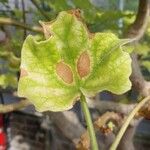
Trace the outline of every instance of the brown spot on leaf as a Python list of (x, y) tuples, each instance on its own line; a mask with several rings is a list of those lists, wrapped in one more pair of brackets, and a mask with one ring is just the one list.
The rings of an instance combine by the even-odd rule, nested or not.
[(74, 9), (67, 11), (71, 14), (75, 16), (79, 19), (81, 19), (81, 10), (79, 9)]
[(45, 22), (39, 21), (39, 22), (43, 28), (43, 32), (44, 32), (45, 39), (49, 39), (51, 36), (52, 35), (50, 31), (50, 26), (52, 22)]
[(89, 37), (91, 40), (95, 35), (95, 33), (92, 33), (88, 31)]
[(63, 62), (59, 62), (56, 66), (56, 72), (59, 77), (65, 82), (69, 84), (71, 84), (73, 81), (73, 74), (70, 67)]
[(77, 69), (79, 74), (81, 78), (87, 76), (89, 74), (90, 70), (90, 58), (87, 52), (86, 51), (82, 53), (79, 58), (77, 62)]
[(20, 75), (20, 77), (24, 77), (28, 75), (27, 71), (25, 69), (21, 68)]

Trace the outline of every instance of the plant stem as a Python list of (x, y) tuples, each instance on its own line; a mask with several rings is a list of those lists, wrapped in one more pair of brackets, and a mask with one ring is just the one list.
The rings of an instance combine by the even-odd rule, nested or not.
[(40, 27), (32, 26), (34, 27), (29, 27), (29, 25), (27, 25), (21, 22), (19, 22), (10, 18), (5, 18), (7, 17), (3, 18), (5, 17), (0, 17), (0, 26), (1, 24), (4, 25), (11, 25), (19, 27), (25, 29), (35, 32), (43, 33), (42, 28)]
[(98, 146), (95, 133), (91, 117), (88, 106), (86, 100), (85, 95), (84, 97), (83, 93), (81, 93), (80, 102), (81, 102), (82, 110), (84, 114), (87, 125), (87, 127), (89, 134), (91, 142), (92, 150), (98, 150)]
[(136, 105), (135, 108), (134, 108), (126, 119), (118, 134), (115, 139), (115, 140), (110, 148), (110, 150), (116, 150), (117, 147), (120, 141), (123, 136), (123, 135), (125, 132), (129, 124), (135, 115), (145, 103), (149, 100), (150, 100), (150, 96), (149, 96), (145, 98)]

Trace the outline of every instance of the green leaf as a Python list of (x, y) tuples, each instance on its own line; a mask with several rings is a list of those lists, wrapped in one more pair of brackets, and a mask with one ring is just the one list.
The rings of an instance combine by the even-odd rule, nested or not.
[(93, 67), (91, 71), (91, 74), (84, 84), (83, 89), (84, 93), (88, 94), (91, 93), (92, 95), (98, 92), (103, 90), (107, 90), (117, 94), (120, 94), (126, 92), (131, 86), (129, 79), (128, 79), (131, 73), (131, 60), (129, 54), (121, 50), (120, 45), (124, 40), (123, 41), (117, 38), (114, 34), (108, 33), (97, 33), (92, 40), (91, 46), (91, 50), (94, 62), (93, 63)]
[(45, 31), (48, 32), (47, 40), (41, 41), (36, 41), (36, 38), (30, 35), (28, 36), (23, 45), (21, 57), (21, 76), (19, 82), (18, 91), (18, 95), (23, 97), (27, 97), (35, 106), (38, 111), (44, 111), (48, 110), (53, 111), (61, 111), (66, 110), (71, 108), (82, 92), (87, 96), (93, 95), (97, 92), (104, 90), (108, 90), (113, 92), (119, 94), (123, 93), (130, 89), (131, 85), (129, 78), (131, 71), (131, 60), (129, 54), (121, 49), (121, 47), (126, 40), (121, 40), (117, 38), (114, 34), (110, 33), (97, 33), (93, 35), (88, 32), (86, 26), (81, 22), (79, 17), (76, 17), (75, 13), (61, 12), (55, 21), (50, 23), (42, 24)]

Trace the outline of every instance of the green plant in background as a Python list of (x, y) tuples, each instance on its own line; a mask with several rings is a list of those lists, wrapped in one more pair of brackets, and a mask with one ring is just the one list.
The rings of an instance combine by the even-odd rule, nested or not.
[(18, 87), (18, 96), (27, 97), (34, 105), (38, 111), (62, 111), (70, 109), (76, 101), (80, 98), (83, 111), (85, 115), (93, 149), (93, 150), (98, 149), (92, 123), (86, 101), (86, 97), (91, 96), (102, 90), (107, 90), (117, 94), (123, 93), (129, 90), (131, 86), (129, 78), (131, 71), (131, 60), (129, 54), (121, 49), (121, 46), (129, 40), (121, 40), (117, 38), (117, 36), (111, 33), (98, 33), (92, 34), (88, 31), (86, 26), (82, 22), (77, 11), (68, 12), (62, 11), (55, 21), (46, 23), (41, 22), (45, 35), (46, 40), (38, 41), (31, 35), (27, 37), (23, 45), (21, 57), (21, 75)]
[(11, 48), (16, 49), (18, 48), (19, 49), (17, 45), (19, 45), (18, 43), (14, 43), (13, 38), (10, 43), (5, 45), (0, 43), (0, 62), (1, 60), (0, 67), (0, 73), (1, 71), (0, 78), (0, 88), (1, 88), (5, 89), (9, 87), (10, 89), (14, 89), (13, 90), (17, 88), (18, 81), (17, 77), (17, 73), (19, 70), (20, 62), (20, 58), (16, 57), (15, 53), (13, 53), (15, 52), (10, 50)]

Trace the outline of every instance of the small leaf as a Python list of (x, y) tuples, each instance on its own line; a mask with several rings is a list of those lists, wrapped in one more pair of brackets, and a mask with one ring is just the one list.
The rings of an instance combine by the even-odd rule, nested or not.
[(131, 71), (131, 60), (129, 54), (121, 49), (121, 47), (126, 40), (121, 40), (117, 38), (114, 34), (110, 33), (98, 33), (91, 35), (85, 26), (81, 21), (74, 13), (70, 14), (69, 12), (61, 12), (55, 21), (48, 23), (43, 23), (44, 28), (45, 32), (46, 40), (42, 41), (36, 41), (36, 38), (30, 35), (28, 36), (23, 45), (21, 57), (21, 72), (22, 76), (19, 81), (18, 92), (19, 96), (26, 97), (33, 103), (38, 111), (44, 111), (48, 110), (53, 111), (61, 111), (66, 110), (71, 108), (82, 92), (87, 96), (89, 96), (103, 90), (108, 90), (114, 93), (119, 94), (123, 93), (130, 89), (131, 85), (129, 78)]

